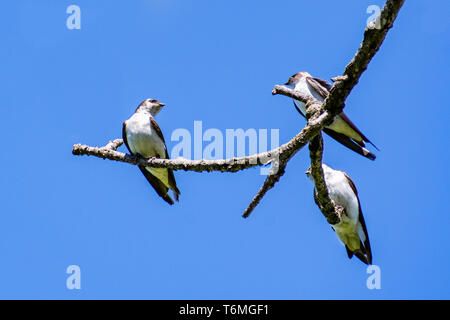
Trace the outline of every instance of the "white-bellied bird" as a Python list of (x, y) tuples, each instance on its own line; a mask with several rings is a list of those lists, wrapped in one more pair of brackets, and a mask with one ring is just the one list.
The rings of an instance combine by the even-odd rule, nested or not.
[[(335, 170), (323, 164), (324, 177), (330, 197), (334, 201), (337, 206), (341, 207), (340, 223), (332, 226), (340, 241), (344, 244), (350, 259), (355, 255), (364, 263), (370, 265), (372, 264), (372, 253), (367, 229), (363, 215), (360, 202), (355, 184), (345, 172), (341, 171)], [(314, 182), (314, 178), (311, 176), (311, 167), (306, 173), (310, 179)], [(315, 190), (315, 198), (317, 203), (317, 193)]]
[[(378, 150), (376, 146), (354, 125), (343, 111), (342, 113), (336, 116), (332, 124), (324, 128), (323, 131), (340, 143), (359, 154), (371, 160), (375, 160), (376, 156), (365, 148), (365, 143), (370, 143)], [(319, 101), (324, 101), (328, 95), (333, 85), (322, 79), (312, 77), (308, 72), (299, 72), (291, 77), (287, 83), (285, 84), (294, 90), (310, 95), (317, 99)], [(306, 112), (305, 103), (294, 99), (294, 106), (301, 115), (306, 118)]]
[[(131, 154), (140, 156), (144, 158), (151, 158), (170, 159), (162, 132), (154, 118), (160, 111), (164, 104), (156, 100), (151, 99), (147, 99), (139, 105), (132, 117), (123, 123), (123, 138), (124, 142)], [(172, 169), (160, 168), (154, 168), (139, 166), (142, 173), (158, 194), (162, 198), (171, 205), (175, 203), (168, 193), (169, 189), (172, 190), (174, 198), (178, 201), (180, 192), (176, 184), (174, 174)]]

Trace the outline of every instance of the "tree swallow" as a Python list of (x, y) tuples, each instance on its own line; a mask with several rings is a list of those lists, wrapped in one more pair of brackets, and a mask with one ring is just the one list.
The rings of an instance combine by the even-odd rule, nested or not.
[[(369, 238), (360, 203), (357, 190), (355, 185), (348, 175), (344, 172), (335, 170), (323, 164), (324, 177), (330, 197), (336, 205), (343, 209), (340, 217), (341, 222), (331, 227), (336, 233), (341, 242), (345, 245), (350, 260), (355, 254), (364, 264), (372, 265), (372, 253)], [(310, 168), (306, 173), (310, 179), (314, 182)], [(316, 203), (317, 201), (317, 196), (315, 193)]]
[[(164, 104), (156, 100), (148, 99), (141, 103), (132, 117), (123, 123), (123, 140), (130, 153), (134, 155), (139, 155), (144, 158), (153, 158), (169, 159), (169, 156), (163, 135), (157, 123), (154, 118), (160, 111)], [(177, 187), (174, 175), (173, 170), (164, 168), (153, 168), (138, 166), (148, 181), (159, 195), (169, 204), (173, 206), (174, 202), (168, 193), (168, 189), (172, 189), (175, 200), (179, 200), (180, 191)]]
[[(376, 156), (365, 148), (365, 142), (370, 143), (378, 150), (378, 148), (352, 123), (343, 111), (340, 115), (336, 116), (332, 124), (324, 128), (323, 131), (342, 144), (352, 150), (371, 160), (375, 160)], [(324, 101), (328, 95), (332, 85), (325, 80), (314, 78), (307, 72), (299, 72), (290, 78), (286, 85), (295, 90), (307, 94), (311, 95), (319, 101)], [(306, 112), (305, 103), (295, 100), (294, 101), (294, 106), (301, 115), (306, 118)]]

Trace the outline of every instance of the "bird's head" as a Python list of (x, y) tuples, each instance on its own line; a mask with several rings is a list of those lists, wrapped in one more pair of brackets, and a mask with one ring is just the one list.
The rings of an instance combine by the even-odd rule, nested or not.
[(314, 183), (314, 179), (312, 175), (312, 169), (310, 166), (307, 171), (305, 173), (310, 180)]
[(293, 88), (300, 80), (306, 77), (311, 77), (311, 75), (307, 72), (301, 71), (303, 72), (299, 72), (289, 78), (289, 81), (285, 83), (285, 85)]
[(310, 177), (312, 173), (312, 169), (310, 166), (307, 171), (304, 173), (309, 177)]
[[(322, 167), (324, 174), (325, 178), (331, 174), (333, 170), (328, 166), (326, 164), (322, 163)], [(312, 167), (309, 167), (307, 171), (304, 173), (312, 180), (313, 180), (312, 173)]]
[(137, 109), (136, 112), (146, 112), (150, 113), (153, 117), (157, 115), (160, 112), (161, 108), (165, 106), (165, 104), (153, 99), (147, 99), (140, 104)]

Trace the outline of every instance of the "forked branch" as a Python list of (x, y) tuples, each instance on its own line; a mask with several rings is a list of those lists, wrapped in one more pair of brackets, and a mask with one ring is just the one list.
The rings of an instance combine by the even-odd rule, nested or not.
[(274, 187), (284, 173), (288, 163), (296, 153), (300, 151), (306, 144), (310, 143), (311, 164), (320, 203), (320, 208), (331, 224), (339, 222), (337, 211), (329, 197), (323, 177), (321, 165), (322, 161), (323, 143), (320, 134), (321, 130), (332, 122), (335, 116), (341, 113), (344, 107), (346, 99), (381, 46), (389, 30), (392, 26), (405, 0), (388, 0), (380, 13), (380, 28), (376, 29), (374, 24), (366, 28), (362, 42), (354, 57), (345, 69), (344, 74), (333, 79), (335, 81), (326, 100), (322, 104), (310, 96), (306, 96), (283, 86), (274, 86), (273, 95), (280, 94), (303, 102), (308, 104), (308, 122), (304, 129), (287, 143), (271, 151), (246, 157), (221, 160), (200, 160), (174, 159), (170, 160), (158, 159), (145, 159), (119, 152), (116, 150), (123, 143), (121, 139), (110, 142), (107, 146), (100, 148), (77, 144), (73, 148), (73, 154), (78, 156), (85, 155), (137, 165), (158, 168), (170, 168), (176, 170), (203, 172), (217, 171), (222, 172), (234, 172), (261, 165), (273, 164), (272, 170), (261, 188), (244, 213), (244, 217), (248, 217), (269, 190)]

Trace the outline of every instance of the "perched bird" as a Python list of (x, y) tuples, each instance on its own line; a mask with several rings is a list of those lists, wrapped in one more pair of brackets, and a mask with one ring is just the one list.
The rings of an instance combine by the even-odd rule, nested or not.
[[(324, 128), (323, 131), (336, 140), (345, 146), (363, 156), (371, 160), (375, 160), (376, 156), (364, 147), (366, 142), (372, 144), (378, 151), (378, 148), (352, 123), (343, 111), (342, 113), (336, 116), (332, 124)], [(325, 80), (314, 78), (307, 72), (299, 72), (291, 77), (285, 85), (297, 91), (311, 95), (319, 101), (323, 101), (328, 95), (332, 85)], [(294, 106), (300, 114), (306, 118), (306, 112), (305, 103), (294, 99)]]
[[(170, 159), (162, 132), (154, 118), (160, 111), (164, 104), (156, 100), (148, 99), (139, 105), (134, 114), (130, 119), (124, 122), (123, 127), (123, 138), (124, 142), (131, 154), (135, 155), (139, 155), (144, 158), (153, 158)], [(169, 204), (173, 206), (174, 202), (167, 192), (172, 189), (175, 200), (179, 200), (180, 191), (177, 187), (174, 175), (173, 170), (164, 168), (153, 168), (138, 166), (146, 178), (158, 194)]]
[[(345, 245), (349, 259), (356, 255), (364, 264), (372, 265), (372, 253), (369, 238), (360, 203), (357, 190), (355, 185), (348, 175), (344, 172), (335, 170), (323, 164), (324, 177), (330, 197), (341, 210), (342, 208), (341, 221), (337, 224), (331, 227), (336, 233), (341, 242)], [(311, 176), (311, 167), (306, 173), (310, 179), (314, 182), (314, 178)], [(315, 191), (315, 198), (317, 203), (317, 194)]]

